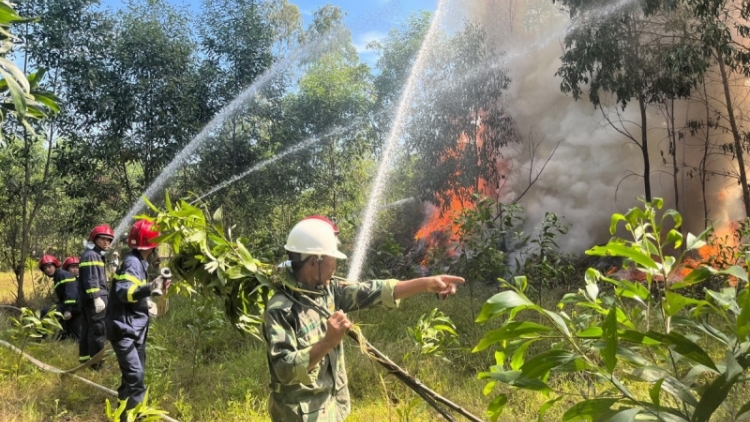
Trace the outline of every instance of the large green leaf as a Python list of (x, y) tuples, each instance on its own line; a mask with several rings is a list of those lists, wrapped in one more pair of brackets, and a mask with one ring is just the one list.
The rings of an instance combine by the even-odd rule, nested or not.
[(650, 330), (645, 335), (666, 344), (672, 345), (674, 351), (695, 362), (716, 370), (715, 365), (708, 354), (699, 346), (679, 333), (673, 332), (666, 334), (661, 333)]
[(608, 422), (630, 422), (634, 421), (636, 416), (641, 413), (641, 409), (635, 408), (630, 409), (622, 410), (610, 418)]
[(704, 281), (717, 272), (710, 267), (704, 266), (693, 270), (685, 277), (679, 282), (673, 283), (667, 287), (668, 289), (673, 291), (687, 287)]
[(596, 246), (586, 251), (586, 254), (600, 256), (617, 256), (630, 259), (634, 262), (643, 267), (651, 269), (657, 269), (658, 267), (655, 261), (648, 254), (644, 253), (639, 249), (635, 247), (631, 247), (620, 243), (611, 242), (604, 246)]
[(730, 350), (727, 350), (725, 359), (726, 369), (719, 377), (714, 380), (704, 393), (695, 409), (691, 422), (706, 422), (710, 420), (715, 411), (726, 399), (733, 386), (737, 383), (745, 368), (741, 367)]
[(485, 349), (491, 345), (507, 339), (522, 338), (536, 337), (541, 333), (553, 331), (552, 329), (543, 325), (528, 321), (515, 321), (507, 323), (501, 328), (487, 332), (473, 350), (474, 353)]
[(601, 351), (604, 362), (608, 372), (612, 374), (617, 363), (617, 357), (616, 357), (618, 345), (617, 328), (617, 308), (615, 304), (610, 310), (602, 326), (602, 337), (605, 342), (605, 346)]
[(581, 359), (579, 355), (573, 353), (565, 350), (555, 349), (543, 352), (526, 361), (520, 369), (524, 376), (531, 378), (542, 378), (546, 376), (551, 369), (568, 363), (577, 359)]
[(20, 117), (24, 116), (26, 112), (27, 104), (24, 92), (22, 88), (14, 78), (6, 71), (0, 68), (0, 74), (8, 85), (10, 91), (11, 97), (15, 106), (16, 112)]
[(506, 394), (501, 394), (494, 398), (492, 402), (488, 405), (487, 412), (489, 417), (492, 422), (496, 422), (499, 417), (502, 413), (506, 405), (508, 400)]
[(526, 298), (511, 290), (509, 290), (497, 294), (488, 299), (482, 307), (479, 314), (476, 319), (476, 323), (482, 323), (494, 317), (502, 314), (517, 307), (532, 308), (536, 307), (533, 303)]
[(563, 422), (574, 421), (583, 419), (586, 420), (595, 420), (601, 415), (609, 411), (610, 407), (614, 404), (619, 401), (619, 398), (596, 398), (583, 401), (576, 404), (569, 408), (564, 414), (562, 418)]
[(4, 2), (0, 2), (0, 24), (22, 23), (31, 22), (35, 21), (35, 18), (24, 18), (19, 15), (14, 9)]
[(514, 370), (510, 371), (503, 371), (481, 372), (477, 375), (479, 379), (485, 379), (490, 378), (518, 388), (536, 391), (541, 391), (546, 392), (551, 391), (551, 388), (544, 382), (538, 379), (532, 379), (524, 376), (521, 371)]
[(657, 407), (661, 406), (660, 405), (660, 395), (662, 384), (664, 380), (663, 378), (657, 381), (649, 390), (649, 395), (653, 404)]

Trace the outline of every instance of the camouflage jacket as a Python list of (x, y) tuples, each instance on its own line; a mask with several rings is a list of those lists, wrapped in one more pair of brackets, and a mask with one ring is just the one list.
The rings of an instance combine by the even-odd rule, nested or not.
[[(342, 343), (329, 352), (311, 371), (307, 372), (311, 347), (325, 336), (326, 319), (305, 305), (303, 300), (293, 300), (283, 293), (277, 293), (269, 300), (264, 316), (263, 331), (267, 344), (267, 358), (271, 376), (269, 410), (271, 420), (280, 422), (305, 421), (343, 421), (350, 412), (350, 405)], [(304, 293), (321, 306), (331, 311), (340, 310), (347, 312), (379, 305), (389, 308), (398, 307), (398, 301), (394, 299), (393, 289), (398, 280), (376, 280), (359, 283), (334, 278), (329, 289), (292, 293), (295, 298)], [(296, 282), (289, 269), (282, 269), (288, 283), (299, 288), (306, 288)]]

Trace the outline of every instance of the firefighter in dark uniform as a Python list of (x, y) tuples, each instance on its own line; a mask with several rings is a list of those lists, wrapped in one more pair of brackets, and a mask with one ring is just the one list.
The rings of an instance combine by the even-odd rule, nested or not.
[[(80, 336), (83, 323), (84, 317), (81, 305), (82, 301), (82, 295), (80, 289), (80, 279), (79, 275), (80, 271), (80, 261), (78, 257), (74, 256), (68, 256), (62, 264), (62, 269), (72, 274), (76, 279), (76, 285), (78, 292), (78, 308), (79, 312), (76, 323), (79, 335), (76, 339), (79, 344), (79, 356), (83, 356), (88, 355), (88, 343), (85, 349), (81, 348), (82, 343), (80, 340)], [(74, 320), (76, 317), (74, 314)]]
[[(159, 277), (148, 283), (148, 264), (147, 259), (157, 245), (153, 241), (159, 234), (149, 220), (139, 220), (132, 227), (126, 242), (132, 250), (124, 258), (120, 267), (115, 274), (110, 293), (111, 300), (106, 319), (107, 327), (107, 336), (113, 347), (122, 375), (121, 384), (118, 389), (118, 399), (127, 401), (127, 409), (132, 409), (143, 400), (146, 391), (145, 378), (146, 343), (149, 324), (149, 299), (153, 291), (167, 291), (171, 280)], [(122, 420), (127, 420), (124, 413)]]
[[(79, 266), (80, 270), (79, 278), (84, 319), (82, 326), (79, 353), (79, 362), (84, 363), (101, 351), (105, 345), (106, 338), (104, 318), (108, 300), (105, 254), (109, 249), (114, 236), (113, 230), (104, 223), (93, 228), (89, 236), (89, 241), (94, 243), (94, 247), (85, 251), (81, 257)], [(101, 361), (95, 365), (92, 365), (92, 369), (98, 369), (101, 365)]]
[[(68, 339), (78, 341), (80, 336), (82, 314), (79, 305), (79, 294), (78, 287), (75, 276), (62, 268), (60, 262), (52, 255), (44, 254), (39, 261), (39, 267), (42, 272), (53, 279), (54, 291), (57, 297), (57, 302), (54, 308), (63, 316), (60, 322), (62, 329), (59, 337), (61, 340)], [(42, 315), (46, 314), (50, 309), (42, 309)]]

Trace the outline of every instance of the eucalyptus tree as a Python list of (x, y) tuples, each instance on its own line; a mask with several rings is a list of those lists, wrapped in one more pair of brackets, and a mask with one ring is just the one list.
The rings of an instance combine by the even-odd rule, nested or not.
[(750, 215), (750, 189), (748, 185), (745, 157), (748, 135), (750, 131), (741, 117), (742, 113), (733, 97), (731, 79), (734, 73), (750, 78), (750, 49), (747, 42), (750, 37), (750, 25), (747, 20), (750, 15), (750, 3), (743, 1), (739, 2), (723, 0), (685, 0), (681, 3), (686, 4), (695, 19), (692, 22), (692, 35), (700, 41), (704, 47), (703, 53), (718, 69), (722, 98), (717, 101), (720, 105), (717, 120), (705, 122), (706, 130), (710, 129), (712, 124), (719, 128), (719, 120), (726, 120), (729, 124), (728, 131), (732, 136), (732, 143), (723, 147), (737, 160), (737, 177), (741, 187), (746, 217)]
[[(649, 155), (648, 106), (664, 103), (667, 99), (688, 97), (708, 65), (694, 43), (686, 41), (684, 28), (674, 22), (674, 2), (648, 1), (621, 2), (605, 0), (557, 0), (568, 9), (572, 20), (572, 28), (565, 37), (562, 63), (556, 74), (562, 78), (561, 91), (572, 94), (576, 100), (581, 99), (584, 89), (588, 88), (588, 97), (592, 104), (601, 110), (604, 118), (614, 129), (639, 147), (643, 162), (644, 193), (647, 201), (651, 200), (651, 160)], [(633, 100), (637, 103), (638, 113), (635, 125), (639, 132), (631, 132), (631, 124), (622, 113)], [(607, 112), (609, 96), (613, 96), (616, 105)]]
[(405, 144), (416, 163), (415, 177), (420, 196), (442, 207), (448, 207), (453, 197), (463, 202), (471, 201), (474, 193), (485, 190), (494, 191), (502, 188), (505, 176), (498, 164), (502, 148), (518, 139), (514, 121), (504, 108), (503, 94), (511, 82), (505, 70), (497, 66), (501, 56), (486, 42), (485, 30), (479, 25), (468, 21), (463, 30), (453, 35), (446, 35), (439, 41), (430, 61), (421, 78), (420, 89), (413, 103)]

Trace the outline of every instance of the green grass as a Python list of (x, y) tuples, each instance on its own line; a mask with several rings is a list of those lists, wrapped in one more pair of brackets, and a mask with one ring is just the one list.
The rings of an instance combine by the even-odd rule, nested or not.
[[(146, 379), (152, 404), (168, 411), (170, 415), (182, 421), (266, 421), (267, 417), (265, 410), (269, 377), (263, 344), (257, 339), (240, 333), (226, 324), (196, 342), (187, 326), (196, 320), (192, 306), (186, 298), (173, 297), (168, 314), (153, 321), (150, 329)], [(498, 322), (492, 321), (486, 326), (478, 326), (472, 321), (483, 301), (495, 292), (488, 289), (475, 289), (475, 297), (472, 302), (465, 287), (455, 298), (440, 302), (432, 295), (423, 295), (404, 300), (398, 310), (367, 310), (350, 314), (370, 342), (429, 386), (484, 419), (485, 409), (495, 395), (504, 392), (509, 393), (509, 403), (500, 421), (531, 421), (537, 419), (537, 409), (548, 399), (541, 395), (522, 391), (510, 391), (498, 385), (488, 397), (482, 393), (485, 383), (475, 376), (495, 363), (492, 350), (475, 353), (469, 352), (483, 334)], [(15, 379), (17, 355), (0, 347), (0, 421), (104, 421), (104, 406), (106, 395), (69, 378), (63, 378), (39, 370), (27, 362), (22, 362), (19, 379)], [(416, 396), (359, 351), (358, 345), (346, 340), (346, 356), (353, 410), (348, 421), (401, 421), (401, 414), (414, 404), (409, 421), (436, 421), (436, 413), (426, 407)], [(460, 335), (461, 349), (449, 351), (447, 361), (428, 356), (403, 362), (403, 355), (414, 350), (405, 328), (414, 325), (421, 315), (437, 306), (455, 322)], [(28, 353), (63, 369), (77, 365), (77, 350), (75, 344), (44, 341), (32, 346)], [(593, 394), (593, 385), (578, 376), (559, 376), (549, 380), (555, 390), (582, 394)], [(119, 371), (112, 355), (101, 372), (85, 371), (82, 376), (115, 390), (119, 383)], [(567, 397), (556, 404), (546, 415), (545, 420), (560, 420), (563, 412), (574, 402)], [(0, 319), (0, 337), (8, 341), (8, 317)], [(552, 308), (563, 292), (552, 292), (545, 302), (546, 308)], [(648, 397), (647, 384), (632, 385), (635, 394)], [(550, 346), (538, 341), (528, 352), (535, 354)]]

